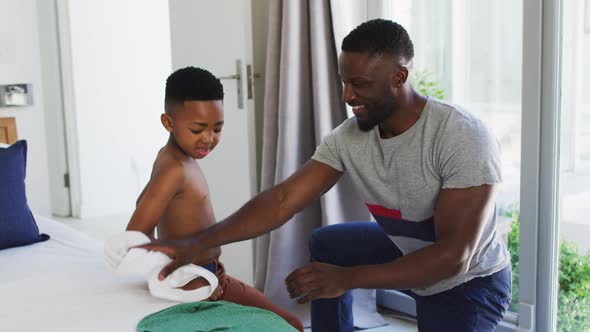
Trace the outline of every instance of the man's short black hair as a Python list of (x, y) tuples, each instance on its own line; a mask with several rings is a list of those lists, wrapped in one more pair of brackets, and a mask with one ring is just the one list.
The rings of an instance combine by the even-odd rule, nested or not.
[(363, 23), (350, 32), (343, 40), (341, 47), (342, 51), (353, 52), (368, 52), (371, 56), (385, 54), (397, 57), (402, 57), (408, 60), (412, 60), (414, 55), (413, 44), (406, 30), (399, 24), (388, 20), (380, 19), (375, 19)]
[(166, 82), (165, 97), (165, 104), (167, 105), (171, 102), (198, 101), (208, 101), (223, 100), (224, 93), (222, 84), (215, 76), (205, 69), (197, 68), (191, 66), (177, 70), (168, 77)]

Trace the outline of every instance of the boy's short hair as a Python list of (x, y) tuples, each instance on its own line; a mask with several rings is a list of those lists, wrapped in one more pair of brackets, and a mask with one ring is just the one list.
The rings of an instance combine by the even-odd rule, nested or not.
[(370, 56), (387, 54), (396, 57), (401, 57), (407, 60), (412, 60), (414, 56), (414, 51), (413, 44), (406, 30), (399, 24), (389, 20), (379, 19), (375, 19), (363, 23), (357, 27), (352, 31), (343, 39), (341, 47), (342, 51), (359, 52), (368, 52)]
[(181, 103), (185, 101), (208, 101), (223, 100), (224, 95), (222, 83), (212, 74), (207, 70), (190, 66), (185, 68), (180, 69), (172, 73), (166, 80), (165, 99), (165, 107), (167, 112), (169, 103)]

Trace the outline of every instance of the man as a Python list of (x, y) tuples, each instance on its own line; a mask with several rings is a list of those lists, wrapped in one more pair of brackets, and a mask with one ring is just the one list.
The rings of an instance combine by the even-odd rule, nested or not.
[(194, 238), (172, 243), (155, 242), (144, 247), (168, 253), (175, 260), (162, 271), (162, 278), (208, 248), (256, 237), (279, 227), (334, 185), (344, 172), (348, 172), (377, 222), (347, 223), (320, 228), (312, 234), (310, 242), (311, 263), (292, 272), (286, 279), (288, 293), (301, 303), (312, 301), (312, 330), (317, 331), (353, 331), (351, 288), (370, 288), (406, 290), (416, 299), (419, 331), (492, 331), (502, 318), (510, 302), (511, 276), (509, 256), (495, 229), (494, 199), (497, 184), (501, 182), (499, 146), (492, 134), (477, 118), (458, 107), (422, 96), (407, 82), (413, 57), (413, 45), (405, 29), (392, 21), (372, 20), (357, 27), (343, 41), (338, 70), (344, 85), (343, 100), (352, 107), (355, 117), (348, 119), (325, 138), (311, 159), (285, 181), (258, 195), (232, 215)]

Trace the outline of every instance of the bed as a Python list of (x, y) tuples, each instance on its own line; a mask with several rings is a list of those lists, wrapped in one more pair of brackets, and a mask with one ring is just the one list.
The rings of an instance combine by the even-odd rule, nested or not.
[[(102, 243), (57, 221), (40, 216), (31, 217), (26, 201), (24, 190), (24, 173), (21, 168), (26, 166), (26, 144), (17, 142), (16, 122), (14, 117), (0, 118), (0, 179), (0, 263), (0, 331), (135, 331), (137, 323), (147, 315), (178, 304), (153, 297), (149, 294), (145, 280), (132, 277), (123, 277), (110, 270), (104, 260)], [(37, 243), (20, 246), (8, 245), (7, 250), (2, 242), (17, 237), (32, 237), (26, 230), (51, 235), (49, 240), (40, 242), (45, 237), (32, 241)], [(13, 144), (19, 145), (22, 153), (8, 153), (3, 149)], [(24, 210), (18, 210), (25, 216), (15, 218), (11, 209), (20, 204)], [(20, 229), (23, 225), (34, 228)]]
[[(27, 146), (26, 141), (17, 141), (15, 118), (0, 118), (0, 331), (57, 331), (61, 332), (86, 331), (104, 331), (129, 332), (136, 331), (137, 324), (146, 316), (179, 304), (151, 296), (145, 278), (118, 275), (109, 267), (104, 258), (103, 243), (58, 221), (38, 215), (32, 215), (26, 200), (25, 185)], [(292, 327), (279, 317), (263, 310), (245, 311), (239, 306), (220, 302), (215, 305), (230, 319), (223, 319), (221, 325), (212, 327), (216, 330), (224, 330), (228, 327), (258, 331), (291, 331)], [(163, 320), (158, 317), (150, 319), (155, 322), (161, 321), (159, 330), (169, 331), (169, 315)], [(208, 321), (202, 320), (197, 324), (190, 320), (190, 327), (197, 329)], [(269, 329), (259, 330), (260, 324), (273, 327)], [(187, 314), (194, 315), (193, 306)]]
[(104, 262), (102, 243), (57, 221), (40, 216), (34, 216), (40, 231), (51, 236), (49, 240), (26, 246), (0, 250), (0, 331), (134, 331), (137, 324), (143, 317), (176, 304), (150, 296), (144, 280), (116, 275)]

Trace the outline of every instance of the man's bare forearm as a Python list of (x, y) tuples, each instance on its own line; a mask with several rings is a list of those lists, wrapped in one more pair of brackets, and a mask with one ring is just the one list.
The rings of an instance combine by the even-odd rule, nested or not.
[(327, 191), (336, 183), (343, 173), (329, 166), (311, 159), (296, 172), (284, 181), (268, 190), (259, 194), (236, 212), (224, 220), (212, 226), (192, 240), (191, 247), (197, 251), (234, 242), (251, 239), (269, 232), (279, 227), (292, 218), (294, 214), (307, 206)]
[(284, 199), (281, 187), (278, 186), (259, 194), (236, 212), (224, 220), (210, 227), (195, 239), (201, 249), (216, 247), (226, 244), (254, 238), (271, 231), (279, 227), (290, 219), (296, 211), (292, 208), (285, 206)]
[(201, 251), (199, 255), (195, 260), (195, 264), (200, 265), (204, 265), (208, 264), (213, 260), (219, 258), (221, 254), (221, 249), (218, 245), (217, 247), (213, 247), (206, 250)]
[(403, 290), (428, 287), (442, 280), (464, 273), (467, 267), (467, 261), (436, 244), (433, 244), (406, 256), (404, 256), (390, 263), (378, 265), (370, 265), (354, 267), (350, 268), (350, 275), (349, 286), (352, 288), (367, 288), (371, 289), (375, 288)]

